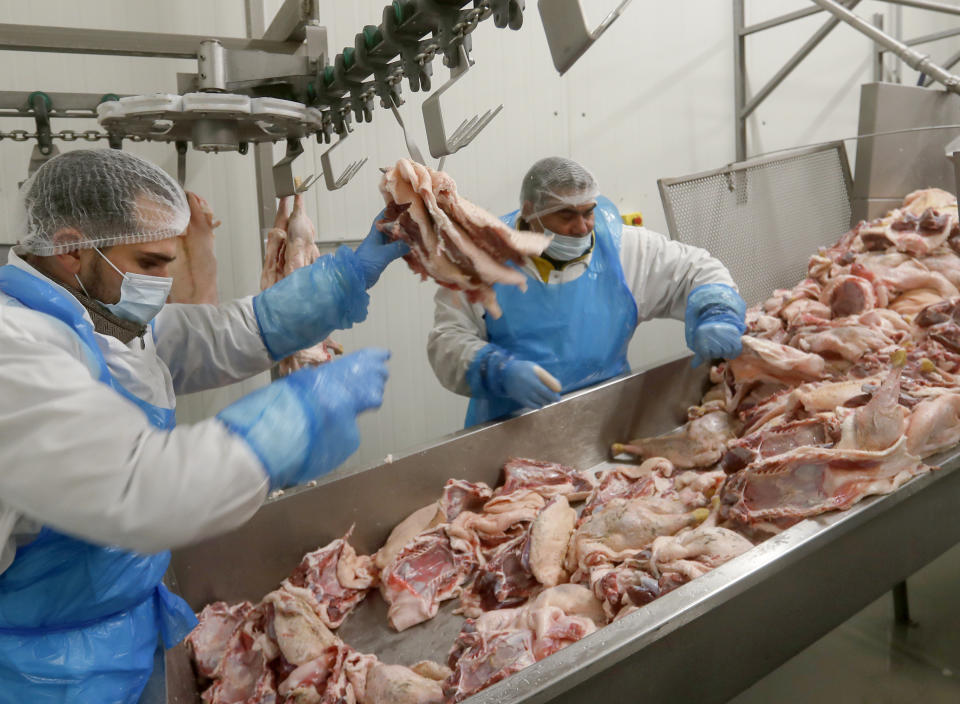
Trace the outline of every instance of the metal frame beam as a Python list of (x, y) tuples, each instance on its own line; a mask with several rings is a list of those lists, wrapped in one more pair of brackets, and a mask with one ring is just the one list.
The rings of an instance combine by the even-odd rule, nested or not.
[[(924, 74), (923, 87), (939, 81), (950, 92), (960, 93), (960, 77), (950, 73), (949, 69), (960, 61), (960, 52), (950, 57), (945, 65), (941, 66), (931, 61), (929, 57), (915, 51), (910, 47), (960, 35), (960, 28), (954, 28), (904, 41), (896, 39), (882, 31), (882, 22), (872, 24), (852, 12), (860, 0), (811, 0), (815, 6), (796, 11), (750, 25), (745, 24), (745, 0), (733, 0), (734, 60), (735, 157), (738, 162), (747, 159), (747, 135), (746, 120), (783, 81), (841, 21), (849, 25), (872, 40), (875, 44), (874, 73), (882, 69), (882, 58), (885, 52), (892, 52), (903, 62)], [(828, 11), (833, 17), (820, 27), (752, 97), (747, 98), (746, 63), (746, 37), (757, 32), (776, 27), (792, 21), (814, 15), (821, 11)], [(910, 7), (960, 16), (960, 6), (929, 0), (883, 0), (889, 4)]]
[[(214, 38), (208, 36), (133, 32), (114, 30), (82, 29), (12, 24), (0, 24), (0, 50), (152, 57), (183, 59), (196, 59), (200, 42)], [(272, 53), (293, 54), (300, 48), (301, 42), (271, 41), (230, 37), (216, 37), (227, 50), (258, 50)]]
[[(799, 11), (747, 27), (745, 23), (745, 0), (733, 0), (734, 28), (735, 123), (735, 151), (736, 161), (744, 161), (747, 157), (746, 120), (756, 109), (841, 21), (835, 17), (831, 18), (814, 33), (755, 95), (748, 100), (746, 94), (746, 44), (745, 39), (748, 34), (811, 15), (825, 8), (819, 7)], [(847, 6), (851, 8), (856, 6), (861, 0), (844, 0)]]

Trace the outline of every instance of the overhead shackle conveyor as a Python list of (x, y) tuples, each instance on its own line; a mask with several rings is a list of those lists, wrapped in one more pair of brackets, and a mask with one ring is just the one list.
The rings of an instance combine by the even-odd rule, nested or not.
[[(55, 95), (49, 108), (55, 116), (79, 109), (88, 118), (92, 107), (115, 147), (125, 138), (176, 143), (182, 172), (187, 143), (204, 152), (239, 151), (244, 154), (251, 144), (298, 140), (315, 134), (319, 141), (336, 146), (351, 133), (351, 122), (371, 122), (376, 105), (390, 109), (402, 104), (402, 82), (405, 77), (412, 91), (432, 89), (434, 57), (441, 54), (455, 81), (471, 62), (471, 34), (484, 19), (492, 18), (497, 27), (521, 28), (525, 0), (394, 0), (384, 8), (380, 25), (368, 25), (355, 35), (354, 44), (333, 55), (328, 51), (326, 29), (321, 25), (317, 1), (286, 0), (263, 40), (7, 25), (0, 25), (0, 49), (174, 58), (197, 58), (197, 73), (178, 74), (178, 93), (131, 96), (98, 96), (91, 107), (91, 96)], [(444, 156), (468, 144), (496, 112), (491, 111), (482, 122), (447, 137), (440, 119), (427, 123), (431, 144), (443, 145), (434, 156)], [(330, 190), (344, 186), (364, 162), (355, 162), (341, 177), (332, 174), (328, 150), (322, 157), (325, 181)], [(295, 192), (289, 158), (279, 166), (277, 196)], [(30, 104), (10, 104), (13, 94), (0, 95), (0, 114), (36, 115)], [(287, 156), (300, 151), (293, 145)]]

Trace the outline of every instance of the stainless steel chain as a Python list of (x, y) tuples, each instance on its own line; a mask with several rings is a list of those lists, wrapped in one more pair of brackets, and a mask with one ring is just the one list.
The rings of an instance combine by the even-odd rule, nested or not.
[[(77, 131), (69, 129), (51, 133), (51, 138), (69, 142), (81, 140), (91, 142), (95, 142), (108, 139), (109, 135), (105, 132), (94, 130)], [(0, 140), (7, 139), (17, 142), (24, 142), (38, 138), (38, 134), (24, 129), (19, 129), (8, 132), (4, 132), (0, 131)], [(145, 141), (146, 137), (139, 135), (126, 135), (122, 138), (135, 142), (140, 142)]]

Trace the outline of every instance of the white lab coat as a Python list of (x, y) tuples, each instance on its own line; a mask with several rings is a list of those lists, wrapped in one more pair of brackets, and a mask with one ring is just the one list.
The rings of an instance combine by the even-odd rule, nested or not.
[[(710, 283), (721, 283), (733, 286), (734, 282), (724, 265), (703, 249), (679, 243), (643, 227), (623, 226), (620, 260), (626, 282), (634, 297), (638, 310), (638, 322), (665, 317), (683, 320), (687, 296), (695, 287)], [(437, 377), (443, 386), (456, 393), (469, 396), (470, 389), (466, 379), (467, 370), (479, 350), (487, 344), (483, 305), (470, 303), (464, 294), (441, 287), (435, 296), (435, 322), (428, 338), (428, 357)], [(559, 285), (576, 279), (586, 271), (593, 253), (581, 260), (572, 262), (561, 270), (550, 271), (548, 283)], [(540, 275), (534, 263), (528, 257), (523, 267), (528, 276), (538, 280)]]
[[(78, 336), (59, 320), (25, 307), (0, 292), (0, 574), (10, 565), (17, 545), (30, 541), (43, 525), (95, 543), (114, 545), (143, 553), (160, 552), (236, 527), (251, 517), (268, 493), (268, 475), (248, 445), (214, 418), (167, 432), (154, 429), (137, 406), (95, 378)], [(143, 338), (125, 345), (115, 338), (94, 333), (112, 375), (130, 392), (155, 406), (174, 408), (175, 393), (197, 391), (244, 379), (269, 368), (272, 364), (257, 327), (250, 297), (219, 306), (167, 304)], [(8, 263), (55, 285), (11, 251)]]

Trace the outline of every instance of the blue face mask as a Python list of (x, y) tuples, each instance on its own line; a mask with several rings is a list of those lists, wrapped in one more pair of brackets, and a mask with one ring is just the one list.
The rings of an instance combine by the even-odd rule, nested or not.
[(558, 234), (544, 227), (544, 234), (552, 235), (553, 239), (544, 252), (554, 259), (561, 261), (571, 261), (583, 255), (590, 247), (592, 242), (592, 238), (590, 233), (583, 236), (567, 236)]
[[(173, 277), (159, 277), (133, 273), (122, 273), (98, 248), (93, 248), (122, 278), (120, 302), (114, 303), (101, 303), (115, 315), (126, 320), (146, 325), (158, 314), (165, 304), (172, 286)], [(89, 296), (79, 277), (75, 275), (84, 293)]]

